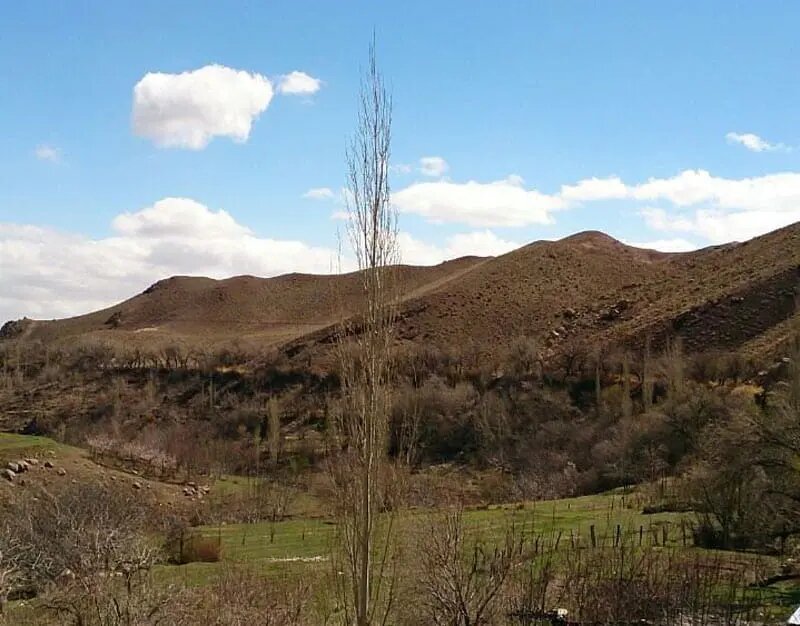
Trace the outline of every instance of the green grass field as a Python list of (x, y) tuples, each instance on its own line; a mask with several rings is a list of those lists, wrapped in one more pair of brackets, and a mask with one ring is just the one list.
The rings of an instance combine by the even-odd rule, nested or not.
[[(510, 527), (551, 549), (587, 548), (592, 545), (591, 527), (594, 526), (595, 548), (613, 547), (619, 532), (619, 540), (627, 545), (654, 545), (675, 547), (684, 546), (684, 537), (692, 541), (686, 523), (687, 535), (680, 531), (687, 514), (677, 513), (641, 514), (637, 508), (631, 508), (631, 496), (619, 492), (565, 499), (469, 509), (462, 512), (466, 533), (491, 545), (500, 541)], [(267, 575), (283, 575), (287, 570), (296, 571), (324, 566), (335, 540), (336, 527), (331, 519), (293, 519), (274, 523), (234, 524), (193, 528), (191, 533), (220, 543), (222, 563), (192, 563), (180, 566), (162, 566), (159, 576), (193, 582), (201, 582), (227, 563), (246, 564)], [(396, 531), (401, 538), (421, 532), (435, 519), (436, 512), (411, 510), (396, 520)]]
[(0, 459), (7, 460), (14, 456), (18, 456), (28, 452), (34, 453), (49, 450), (56, 450), (69, 448), (46, 437), (41, 437), (8, 433), (0, 433)]
[[(634, 548), (639, 546), (720, 556), (732, 568), (761, 568), (777, 570), (778, 559), (749, 553), (717, 553), (693, 547), (690, 526), (692, 513), (672, 513), (642, 514), (642, 495), (635, 490), (627, 493), (618, 490), (610, 493), (548, 501), (526, 502), (512, 505), (471, 508), (463, 511), (464, 528), (470, 538), (479, 538), (490, 545), (500, 542), (511, 527), (546, 550), (562, 551), (590, 549), (610, 549), (619, 541)], [(244, 566), (268, 577), (287, 577), (320, 572), (331, 566), (329, 556), (336, 541), (336, 525), (321, 503), (308, 494), (302, 494), (299, 505), (292, 506), (292, 518), (273, 523), (225, 524), (196, 527), (187, 531), (187, 542), (195, 535), (217, 543), (221, 548), (221, 561), (214, 563), (191, 563), (184, 565), (159, 565), (153, 573), (154, 580), (161, 584), (203, 585), (209, 583), (229, 565)], [(79, 458), (85, 456), (82, 450), (61, 444), (47, 438), (0, 433), (0, 461), (53, 451), (61, 458)], [(402, 541), (416, 542), (440, 513), (427, 510), (410, 510), (395, 519), (397, 536)], [(800, 602), (800, 589), (795, 581), (785, 581), (770, 587), (762, 596), (779, 615)], [(227, 476), (212, 485), (212, 496), (223, 500), (236, 496), (251, 485), (251, 478)]]

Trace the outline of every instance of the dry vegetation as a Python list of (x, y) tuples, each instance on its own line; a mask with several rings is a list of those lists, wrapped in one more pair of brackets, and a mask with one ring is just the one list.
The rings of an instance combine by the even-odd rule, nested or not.
[[(398, 265), (395, 216), (389, 200), (391, 105), (372, 52), (361, 96), (357, 133), (349, 154), (348, 225), (360, 272), (329, 277), (305, 276), (166, 279), (118, 306), (69, 320), (9, 322), (0, 331), (0, 430), (28, 435), (0, 438), (0, 622), (89, 626), (161, 624), (301, 624), (491, 626), (518, 624), (773, 624), (776, 584), (800, 579), (800, 337), (796, 300), (800, 287), (800, 224), (746, 242), (674, 256), (632, 248), (599, 233), (582, 233), (557, 242), (538, 242), (494, 259), (462, 258), (427, 269)], [(553, 507), (550, 518), (535, 507), (544, 500)]]

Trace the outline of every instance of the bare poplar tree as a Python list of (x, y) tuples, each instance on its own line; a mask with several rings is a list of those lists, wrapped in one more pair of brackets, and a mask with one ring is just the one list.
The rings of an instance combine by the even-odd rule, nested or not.
[(390, 392), (391, 362), (390, 355), (396, 311), (396, 300), (392, 277), (393, 267), (399, 260), (395, 211), (391, 208), (388, 175), (390, 151), (392, 102), (376, 65), (374, 38), (369, 55), (369, 63), (361, 84), (357, 130), (347, 152), (347, 197), (349, 237), (358, 266), (362, 292), (362, 305), (358, 314), (342, 325), (337, 342), (341, 381), (341, 401), (335, 420), (338, 453), (331, 464), (340, 516), (341, 540), (347, 584), (343, 588), (345, 620), (358, 626), (385, 621), (392, 593), (386, 570), (390, 548), (391, 520), (379, 520), (379, 512), (388, 508), (382, 478), (386, 476), (388, 431), (391, 405)]

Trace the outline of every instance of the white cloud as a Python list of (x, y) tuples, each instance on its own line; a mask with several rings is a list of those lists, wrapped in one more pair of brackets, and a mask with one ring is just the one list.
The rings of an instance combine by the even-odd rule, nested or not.
[(123, 213), (114, 218), (112, 225), (115, 231), (126, 237), (153, 237), (157, 238), (172, 237), (213, 238), (233, 238), (251, 235), (251, 231), (237, 223), (230, 214), (223, 210), (215, 212), (196, 201), (186, 198), (166, 198), (157, 202), (152, 206), (133, 213)]
[(285, 95), (310, 95), (316, 93), (322, 87), (322, 80), (313, 77), (306, 73), (301, 71), (292, 71), (291, 73), (281, 76), (277, 88), (278, 92)]
[(790, 151), (789, 147), (781, 143), (774, 144), (767, 141), (755, 134), (751, 133), (740, 133), (730, 132), (726, 134), (726, 140), (731, 144), (738, 144), (743, 146), (747, 149), (754, 152), (773, 151)]
[(639, 184), (627, 184), (618, 177), (583, 179), (574, 184), (561, 186), (558, 193), (548, 194), (525, 188), (522, 178), (512, 175), (503, 180), (486, 183), (473, 182), (459, 183), (450, 181), (418, 182), (394, 193), (392, 199), (400, 212), (418, 215), (434, 223), (450, 222), (482, 227), (514, 226), (553, 223), (553, 212), (605, 201), (643, 202), (650, 206), (639, 210), (648, 226), (656, 231), (678, 231), (695, 234), (713, 243), (751, 238), (800, 220), (800, 172), (784, 172), (749, 178), (733, 179), (714, 176), (705, 170), (685, 170), (671, 177), (650, 179)]
[(472, 181), (461, 183), (443, 181), (415, 183), (393, 194), (392, 201), (401, 213), (417, 214), (433, 222), (458, 222), (480, 227), (493, 226), (522, 226), (532, 224), (544, 224), (552, 222), (551, 212), (566, 208), (566, 203), (559, 197), (543, 194), (533, 189), (525, 189), (523, 182), (518, 176), (510, 176), (505, 179), (487, 183)]
[(116, 303), (160, 279), (177, 274), (203, 275), (219, 278), (243, 274), (267, 276), (296, 271), (326, 273), (331, 270), (334, 250), (311, 246), (303, 242), (259, 237), (222, 210), (214, 211), (193, 200), (178, 198), (166, 198), (143, 210), (120, 215), (112, 221), (113, 235), (97, 239), (24, 224), (0, 223), (0, 258), (2, 262), (2, 286), (0, 298), (0, 320), (26, 316), (49, 318), (80, 314)]
[(218, 65), (209, 65), (199, 69), (178, 74), (148, 73), (134, 86), (132, 118), (134, 132), (138, 135), (150, 139), (160, 146), (201, 150), (215, 137), (228, 137), (240, 143), (248, 139), (253, 122), (266, 110), (273, 96), (273, 89), (269, 80), (261, 75)]
[(661, 200), (671, 204), (672, 208), (646, 208), (642, 212), (648, 226), (656, 230), (693, 233), (701, 236), (713, 243), (746, 240), (800, 220), (800, 173), (787, 172), (742, 179), (728, 179), (715, 177), (705, 170), (687, 170), (673, 177), (665, 179), (651, 179), (646, 183), (629, 188), (629, 196), (638, 200)]
[(561, 187), (560, 196), (565, 202), (578, 203), (592, 201), (598, 201), (623, 198), (627, 195), (628, 191), (625, 184), (618, 177), (598, 178), (594, 177), (589, 179), (584, 179), (573, 185), (564, 185)]
[(46, 144), (42, 144), (37, 146), (34, 152), (37, 159), (54, 163), (58, 163), (61, 161), (62, 157), (61, 151), (56, 147)]
[(398, 242), (403, 263), (418, 265), (431, 265), (440, 263), (447, 260), (467, 256), (497, 256), (518, 248), (522, 244), (502, 239), (489, 230), (484, 230), (458, 234), (448, 237), (442, 246), (422, 241), (405, 232), (398, 233)]
[(645, 220), (646, 225), (654, 230), (663, 231), (689, 231), (693, 230), (693, 224), (691, 220), (685, 217), (678, 215), (670, 215), (664, 209), (656, 207), (648, 207), (640, 210), (640, 214)]
[(303, 195), (304, 198), (319, 200), (333, 199), (335, 196), (334, 191), (327, 187), (320, 187), (318, 188), (312, 188), (305, 192)]
[(673, 253), (678, 252), (686, 252), (698, 249), (699, 246), (683, 238), (672, 238), (670, 239), (661, 239), (643, 242), (634, 242), (624, 241), (626, 244), (634, 247)]
[(764, 234), (800, 220), (800, 207), (791, 211), (740, 211), (728, 212), (712, 209), (699, 209), (687, 215), (673, 215), (661, 209), (649, 209), (644, 213), (645, 221), (650, 228), (662, 231), (691, 233), (702, 237), (711, 243), (718, 244), (734, 241), (743, 241)]
[(420, 158), (419, 163), (419, 170), (423, 175), (431, 177), (439, 177), (446, 173), (449, 168), (448, 163), (442, 157), (436, 156), (428, 156)]

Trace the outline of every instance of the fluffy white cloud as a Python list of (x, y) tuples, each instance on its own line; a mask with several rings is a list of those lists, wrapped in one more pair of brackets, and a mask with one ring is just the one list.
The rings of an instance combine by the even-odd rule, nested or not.
[(37, 159), (54, 163), (59, 163), (62, 157), (61, 152), (57, 147), (45, 144), (41, 144), (33, 151)]
[(703, 170), (687, 170), (674, 177), (665, 179), (652, 179), (643, 184), (630, 188), (630, 196), (638, 200), (662, 200), (673, 206), (666, 208), (659, 207), (643, 209), (642, 213), (648, 225), (655, 230), (694, 233), (713, 243), (746, 240), (800, 220), (800, 173), (787, 172), (742, 179), (728, 179), (716, 177)]
[(432, 265), (448, 260), (465, 256), (497, 256), (518, 248), (521, 244), (511, 241), (504, 240), (488, 230), (456, 234), (447, 238), (443, 245), (438, 245), (422, 241), (405, 232), (398, 233), (398, 242), (400, 249), (403, 263), (421, 265)]
[(593, 201), (598, 201), (623, 198), (628, 194), (628, 190), (625, 184), (617, 177), (601, 178), (594, 178), (584, 179), (573, 185), (564, 185), (561, 187), (560, 196), (562, 200), (568, 203), (579, 203)]
[(152, 206), (133, 213), (123, 213), (114, 218), (112, 225), (115, 231), (126, 237), (153, 237), (157, 238), (170, 237), (214, 238), (235, 238), (251, 235), (251, 231), (245, 227), (240, 225), (224, 209), (214, 212), (200, 203), (188, 198), (166, 198), (157, 202)]
[(160, 146), (198, 150), (204, 148), (214, 136), (225, 136), (242, 143), (248, 139), (253, 122), (266, 110), (273, 96), (273, 88), (269, 80), (261, 75), (218, 65), (209, 65), (199, 69), (178, 74), (148, 73), (134, 86), (132, 118), (134, 132), (138, 135), (150, 139)]
[(784, 150), (790, 150), (787, 146), (781, 143), (774, 144), (767, 141), (755, 134), (751, 133), (740, 133), (730, 132), (726, 134), (726, 140), (731, 144), (738, 144), (743, 146), (748, 150), (756, 152)]
[(415, 183), (394, 193), (392, 199), (400, 212), (419, 215), (431, 222), (456, 222), (482, 227), (511, 226), (551, 223), (553, 212), (599, 202), (617, 200), (652, 205), (640, 211), (649, 227), (659, 231), (680, 231), (697, 235), (713, 243), (748, 239), (800, 220), (800, 172), (784, 172), (749, 178), (731, 179), (714, 176), (705, 170), (685, 170), (671, 177), (650, 179), (639, 184), (627, 184), (618, 177), (584, 179), (570, 185), (562, 185), (558, 193), (548, 194), (526, 188), (521, 178), (514, 176), (490, 183), (441, 181)]
[(332, 199), (335, 197), (333, 190), (327, 187), (320, 187), (318, 188), (312, 188), (305, 192), (303, 195), (304, 198), (319, 200), (323, 200)]
[(525, 189), (522, 179), (517, 176), (510, 176), (505, 179), (487, 183), (472, 181), (461, 183), (443, 181), (415, 183), (392, 194), (392, 201), (400, 212), (420, 215), (432, 222), (459, 222), (479, 227), (496, 226), (522, 226), (532, 224), (543, 224), (552, 222), (551, 212), (566, 208), (566, 203), (560, 197), (543, 194), (533, 189)]
[(800, 220), (800, 208), (788, 211), (740, 211), (728, 212), (712, 209), (699, 209), (687, 215), (681, 214), (671, 214), (662, 209), (647, 209), (643, 213), (647, 225), (654, 230), (690, 233), (701, 236), (709, 242), (716, 244), (727, 243), (733, 241), (743, 241), (764, 234)]
[(219, 278), (244, 274), (267, 276), (296, 271), (330, 273), (335, 252), (331, 249), (315, 247), (302, 242), (259, 237), (246, 227), (239, 224), (225, 211), (214, 211), (193, 200), (178, 198), (166, 198), (145, 209), (120, 215), (113, 222), (113, 235), (96, 239), (28, 225), (0, 223), (0, 259), (2, 264), (0, 298), (0, 320), (27, 316), (48, 318), (79, 314), (107, 306), (129, 297), (157, 280), (176, 274), (204, 275)]
[(291, 73), (281, 76), (277, 88), (279, 93), (287, 95), (310, 95), (316, 93), (322, 87), (322, 80), (313, 77), (306, 73), (301, 71), (292, 71)]
[(419, 170), (423, 175), (431, 177), (439, 177), (446, 173), (449, 168), (448, 163), (442, 157), (436, 156), (428, 156), (420, 158), (419, 163)]

